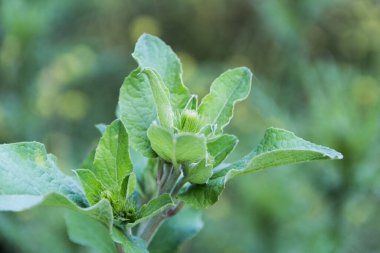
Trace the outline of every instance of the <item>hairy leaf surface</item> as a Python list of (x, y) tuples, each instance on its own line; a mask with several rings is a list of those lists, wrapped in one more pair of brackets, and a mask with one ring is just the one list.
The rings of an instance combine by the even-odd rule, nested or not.
[(183, 201), (196, 208), (205, 208), (215, 203), (224, 189), (227, 181), (237, 175), (250, 173), (269, 168), (284, 165), (315, 160), (332, 159), (342, 159), (343, 157), (340, 153), (329, 148), (314, 144), (296, 136), (291, 132), (281, 129), (273, 128), (269, 128), (266, 132), (260, 144), (250, 153), (240, 160), (231, 164), (225, 168), (215, 173), (211, 178), (207, 184), (191, 186), (186, 192), (179, 196)]
[(147, 130), (155, 119), (157, 118), (157, 114), (155, 102), (147, 75), (141, 73), (140, 69), (136, 69), (128, 75), (128, 76), (124, 81), (120, 91), (119, 101), (120, 117), (126, 128), (129, 136), (130, 143), (135, 150), (142, 153), (145, 157), (155, 157), (156, 155), (150, 146), (150, 142), (147, 136)]
[(171, 48), (160, 39), (152, 35), (144, 34), (138, 40), (136, 44), (135, 49), (132, 55), (136, 60), (141, 68), (141, 69), (150, 68), (156, 70), (169, 90), (171, 95), (170, 98), (172, 104), (174, 108), (183, 108), (186, 104), (189, 98), (189, 94), (188, 90), (184, 85), (182, 79), (182, 67), (180, 61)]
[(135, 222), (127, 224), (128, 227), (132, 227), (143, 221), (148, 219), (158, 214), (169, 207), (175, 206), (173, 200), (169, 194), (163, 194), (159, 196), (158, 197), (151, 200), (146, 204), (145, 204), (140, 208), (138, 216), (140, 217), (135, 221)]
[(238, 142), (237, 136), (225, 134), (219, 136), (212, 140), (207, 143), (207, 149), (209, 153), (213, 158), (214, 159), (213, 163), (213, 167), (215, 167), (221, 164), (226, 158), (234, 149)]
[(157, 72), (152, 69), (147, 68), (143, 72), (148, 78), (151, 86), (152, 92), (154, 98), (157, 111), (158, 117), (162, 126), (169, 128), (173, 127), (173, 123), (174, 113), (170, 101), (170, 95), (168, 90), (166, 86), (165, 86)]
[(236, 68), (225, 72), (216, 79), (211, 85), (209, 94), (204, 97), (198, 110), (204, 125), (210, 124), (211, 125), (216, 125), (217, 129), (217, 132), (221, 132), (224, 127), (229, 123), (233, 115), (234, 106), (236, 102), (244, 100), (249, 94), (251, 87), (252, 73), (247, 67), (243, 67), (241, 68)]
[(129, 155), (129, 145), (128, 136), (123, 123), (119, 120), (114, 120), (106, 129), (100, 140), (95, 154), (94, 163), (95, 168), (94, 173), (99, 180), (107, 189), (117, 191), (120, 189), (124, 177), (132, 172), (132, 164)]
[(153, 124), (148, 131), (148, 136), (151, 142), (152, 147), (155, 152), (163, 159), (176, 165), (181, 162), (196, 162), (201, 160), (206, 157), (206, 141), (204, 135), (198, 135), (189, 133), (185, 133), (173, 134), (168, 130), (160, 126)]

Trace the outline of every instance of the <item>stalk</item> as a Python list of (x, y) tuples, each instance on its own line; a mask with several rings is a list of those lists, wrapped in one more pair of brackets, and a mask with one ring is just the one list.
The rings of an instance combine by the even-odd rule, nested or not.
[[(150, 219), (147, 223), (143, 224), (138, 233), (141, 238), (147, 242), (148, 246), (152, 240), (157, 232), (159, 228), (163, 223), (166, 218), (173, 216), (179, 212), (183, 208), (183, 204), (181, 201), (176, 207), (166, 210), (157, 215)], [(159, 195), (166, 193), (173, 195), (177, 194), (181, 188), (186, 182), (186, 178), (183, 177), (179, 180), (178, 180), (181, 175), (181, 168), (176, 168), (172, 166), (168, 175), (164, 183), (159, 186)]]

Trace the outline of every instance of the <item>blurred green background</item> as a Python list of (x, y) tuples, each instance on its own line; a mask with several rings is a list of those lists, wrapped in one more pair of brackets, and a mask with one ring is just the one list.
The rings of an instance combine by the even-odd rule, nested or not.
[[(0, 143), (37, 140), (46, 144), (49, 151), (58, 156), (61, 167), (68, 171), (77, 168), (81, 160), (96, 142), (99, 135), (93, 125), (102, 122), (108, 123), (114, 118), (119, 88), (124, 78), (136, 65), (130, 55), (138, 36), (145, 32), (160, 36), (177, 52), (184, 65), (184, 81), (194, 94), (205, 95), (213, 79), (228, 68), (245, 65), (251, 68), (255, 75), (252, 93), (247, 101), (238, 105), (229, 131), (240, 138), (240, 144), (230, 159), (237, 159), (256, 146), (266, 127), (273, 126), (286, 128), (311, 141), (334, 148), (343, 153), (345, 157), (343, 161), (319, 162), (275, 169), (236, 179), (229, 184), (220, 202), (204, 212), (205, 226), (201, 233), (182, 247), (181, 252), (263, 253), (286, 252), (380, 252), (380, 2), (373, 0), (295, 0), (291, 1), (271, 0), (184, 0), (180, 1), (164, 0), (149, 1), (95, 0), (84, 1), (70, 0), (1, 0), (0, 11)], [(91, 252), (68, 241), (61, 209), (37, 209), (15, 214), (0, 213), (0, 252), (41, 253)]]

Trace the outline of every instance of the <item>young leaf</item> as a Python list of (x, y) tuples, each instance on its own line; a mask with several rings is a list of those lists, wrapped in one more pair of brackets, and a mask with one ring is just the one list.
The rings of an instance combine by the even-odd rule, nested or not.
[(129, 155), (128, 135), (123, 124), (120, 120), (114, 120), (106, 129), (100, 140), (95, 154), (94, 165), (95, 169), (94, 172), (96, 176), (107, 189), (115, 189), (119, 190), (125, 176), (132, 172), (132, 164)]
[(224, 189), (227, 181), (237, 175), (250, 173), (269, 168), (284, 165), (315, 160), (332, 159), (341, 159), (344, 157), (339, 152), (304, 140), (294, 135), (294, 133), (281, 129), (273, 128), (269, 128), (257, 148), (240, 160), (231, 164), (225, 168), (215, 173), (211, 178), (207, 184), (191, 186), (188, 190), (178, 197), (191, 206), (198, 208), (205, 208), (215, 203)]
[(210, 89), (210, 93), (204, 97), (198, 111), (202, 119), (203, 125), (211, 124), (212, 125), (216, 124), (217, 128), (217, 132), (221, 132), (225, 126), (229, 123), (233, 115), (233, 109), (236, 102), (244, 100), (249, 94), (251, 86), (252, 74), (248, 68), (242, 67), (226, 71), (213, 82)]
[(196, 95), (191, 95), (191, 96), (186, 105), (184, 109), (185, 110), (193, 110), (197, 111), (198, 109), (198, 96)]
[(111, 237), (110, 232), (108, 227), (92, 218), (76, 212), (66, 212), (65, 219), (68, 230), (68, 233), (70, 240), (81, 245), (93, 248), (95, 250), (98, 252), (107, 253), (117, 253), (116, 247)]
[(212, 140), (207, 143), (207, 149), (209, 153), (214, 159), (213, 167), (215, 167), (222, 163), (226, 158), (234, 149), (238, 142), (237, 136), (225, 134), (219, 136)]
[(136, 174), (133, 171), (132, 173), (125, 177), (121, 186), (120, 192), (122, 196), (126, 198), (130, 197), (133, 193), (137, 184)]
[(152, 149), (151, 149), (149, 140), (147, 136), (147, 130), (151, 124), (157, 117), (156, 107), (151, 88), (147, 75), (141, 73), (140, 69), (136, 69), (126, 78), (120, 90), (119, 103), (120, 113), (120, 117), (126, 128), (130, 138), (130, 142), (133, 148), (147, 157), (155, 157), (156, 155)]
[(158, 214), (169, 207), (173, 207), (174, 203), (172, 199), (169, 194), (163, 194), (150, 201), (142, 206), (139, 211), (139, 217), (135, 222), (127, 224), (128, 227), (132, 227), (143, 221), (148, 219)]
[(185, 167), (184, 172), (187, 179), (190, 183), (195, 184), (205, 184), (213, 174), (213, 167), (212, 163), (208, 163), (206, 158), (198, 163), (194, 166)]
[(174, 108), (183, 108), (186, 104), (189, 98), (189, 94), (188, 90), (184, 85), (182, 79), (182, 67), (179, 59), (169, 46), (165, 44), (162, 40), (154, 36), (146, 34), (143, 34), (138, 40), (136, 44), (135, 49), (132, 55), (136, 60), (141, 68), (141, 69), (150, 68), (156, 70), (161, 77), (164, 83), (168, 88), (171, 94), (170, 99)]
[(102, 183), (98, 180), (93, 172), (89, 170), (85, 169), (79, 169), (74, 171), (77, 175), (80, 180), (81, 183), (86, 195), (88, 202), (92, 205), (96, 204), (101, 198), (101, 194), (105, 189), (105, 188)]
[(174, 115), (172, 107), (170, 103), (170, 96), (169, 92), (157, 72), (152, 69), (147, 68), (143, 71), (147, 76), (149, 80), (151, 87), (153, 96), (155, 101), (158, 117), (162, 126), (169, 128), (173, 127), (173, 121)]
[(151, 142), (152, 147), (155, 152), (163, 159), (167, 161), (171, 162), (176, 165), (181, 162), (196, 162), (201, 160), (205, 158), (206, 154), (206, 143), (204, 135), (197, 135), (189, 133), (184, 133), (174, 134), (170, 132), (170, 131), (155, 124), (151, 124), (153, 125), (148, 129), (148, 137)]
[(161, 226), (149, 247), (149, 251), (152, 253), (160, 253), (177, 252), (181, 244), (190, 239), (194, 237), (203, 227), (203, 222), (201, 218), (201, 212), (197, 210), (186, 208), (177, 215), (169, 219)]

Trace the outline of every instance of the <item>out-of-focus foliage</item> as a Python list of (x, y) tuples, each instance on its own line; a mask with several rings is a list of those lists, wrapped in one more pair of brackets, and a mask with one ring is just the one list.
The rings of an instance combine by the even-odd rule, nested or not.
[[(182, 247), (181, 252), (376, 252), (380, 247), (380, 155), (380, 83), (380, 4), (372, 0), (301, 1), (197, 0), (175, 1), (144, 1), (4, 0), (0, 3), (0, 143), (34, 140), (46, 143), (49, 151), (56, 154), (61, 165), (68, 171), (77, 167), (98, 136), (97, 130), (89, 126), (113, 120), (120, 86), (126, 74), (136, 67), (130, 54), (137, 39), (143, 31), (158, 35), (177, 51), (184, 65), (184, 81), (194, 93), (206, 94), (211, 81), (220, 73), (228, 68), (240, 65), (251, 67), (255, 75), (253, 90), (248, 102), (237, 105), (235, 116), (228, 131), (237, 135), (241, 141), (231, 159), (239, 158), (257, 144), (258, 139), (268, 126), (285, 127), (303, 137), (341, 151), (346, 158), (342, 161), (301, 165), (290, 170), (276, 169), (232, 181), (219, 203), (207, 210), (204, 216), (206, 226), (199, 235)], [(0, 216), (0, 252), (72, 252), (85, 252), (68, 240), (59, 209), (39, 210)]]

